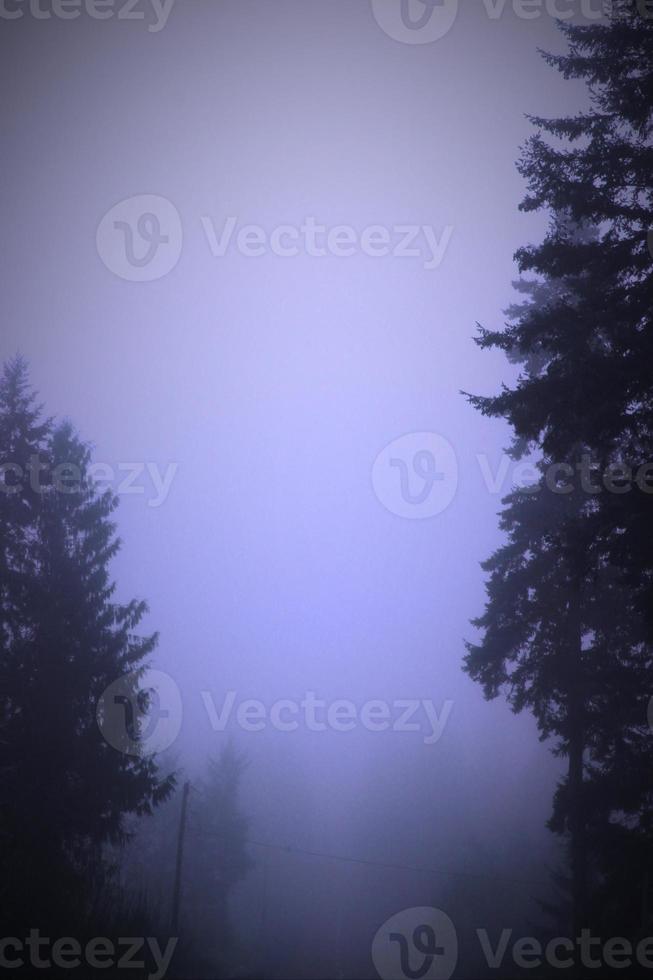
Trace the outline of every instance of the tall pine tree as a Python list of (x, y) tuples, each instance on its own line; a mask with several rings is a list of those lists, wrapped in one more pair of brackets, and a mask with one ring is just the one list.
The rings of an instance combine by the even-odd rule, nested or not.
[(25, 364), (18, 360), (7, 367), (0, 387), (0, 430), (6, 439), (1, 449), (4, 474), (0, 552), (3, 642), (0, 661), (2, 701), (2, 748), (3, 920), (17, 930), (35, 926), (51, 929), (83, 921), (91, 883), (102, 871), (102, 845), (122, 837), (125, 814), (147, 812), (170, 792), (171, 780), (160, 779), (154, 759), (120, 753), (105, 742), (96, 719), (96, 707), (105, 687), (122, 675), (143, 669), (156, 643), (156, 636), (139, 637), (136, 631), (146, 609), (144, 602), (116, 603), (109, 565), (120, 546), (111, 517), (118, 501), (110, 491), (99, 492), (89, 474), (90, 453), (69, 424), (42, 423), (29, 388)]
[[(590, 110), (571, 117), (533, 120), (538, 132), (527, 142), (519, 167), (529, 187), (523, 210), (549, 210), (550, 228), (542, 243), (516, 253), (521, 274), (531, 273), (530, 301), (515, 307), (504, 330), (480, 332), (479, 346), (498, 348), (524, 367), (516, 383), (495, 396), (470, 399), (484, 414), (507, 419), (515, 433), (512, 455), (540, 452), (543, 488), (539, 496), (512, 495), (501, 518), (510, 541), (486, 566), (491, 576), (481, 642), (471, 645), (465, 666), (492, 697), (505, 688), (514, 708), (531, 707), (544, 734), (558, 735), (558, 750), (569, 758), (568, 774), (556, 796), (552, 827), (570, 834), (575, 931), (580, 929), (590, 914), (588, 851), (604, 878), (615, 868), (615, 839), (650, 841), (651, 794), (645, 760), (650, 753), (641, 683), (650, 671), (653, 634), (653, 561), (647, 546), (653, 519), (651, 487), (627, 479), (653, 460), (653, 404), (651, 386), (653, 258), (647, 243), (653, 218), (651, 129), (653, 125), (653, 22), (646, 4), (615, 0), (609, 24), (562, 25), (570, 46), (566, 55), (544, 57), (567, 78), (585, 79), (589, 88)], [(555, 463), (574, 480), (567, 503), (555, 502), (544, 476)], [(623, 466), (626, 479), (601, 486), (600, 479), (614, 467)]]

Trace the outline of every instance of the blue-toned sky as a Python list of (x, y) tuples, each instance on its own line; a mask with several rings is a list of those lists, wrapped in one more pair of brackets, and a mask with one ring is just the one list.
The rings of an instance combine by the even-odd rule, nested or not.
[[(155, 666), (173, 676), (181, 691), (186, 714), (176, 747), (196, 764), (227, 737), (212, 731), (200, 693), (208, 690), (219, 707), (229, 689), (270, 706), (278, 698), (301, 700), (308, 690), (327, 700), (426, 699), (454, 702), (441, 740), (425, 746), (421, 733), (374, 732), (231, 731), (251, 758), (247, 795), (257, 833), (352, 852), (458, 867), (481, 855), (487, 869), (502, 864), (495, 840), (541, 860), (555, 768), (528, 718), (515, 719), (501, 702), (488, 704), (460, 668), (470, 620), (483, 609), (483, 561), (501, 540), (495, 524), (501, 493), (489, 493), (477, 455), (494, 471), (509, 433), (471, 410), (459, 391), (491, 392), (515, 370), (471, 342), (477, 321), (496, 327), (512, 297), (513, 251), (542, 234), (546, 217), (517, 212), (525, 188), (513, 164), (531, 128), (525, 114), (555, 115), (574, 108), (581, 93), (544, 64), (536, 49), (563, 47), (554, 22), (544, 8), (531, 20), (475, 0), (463, 0), (450, 30), (430, 43), (406, 43), (382, 29), (394, 0), (176, 0), (163, 26), (152, 7), (139, 0), (144, 19), (120, 19), (121, 0), (99, 21), (82, 6), (76, 19), (37, 19), (26, 3), (4, 6), (23, 15), (0, 23), (0, 89), (3, 94), (3, 358), (22, 350), (49, 413), (70, 416), (103, 463), (174, 466), (172, 484), (160, 502), (146, 470), (143, 495), (122, 494), (117, 520), (125, 544), (115, 567), (120, 595), (149, 599), (148, 626), (161, 632)], [(416, 520), (392, 512), (396, 460), (375, 493), (372, 466), (384, 447), (408, 433), (435, 433), (448, 441), (457, 459), (458, 483), (444, 512)], [(147, 266), (125, 264), (128, 231), (101, 219), (118, 203), (145, 196), (151, 216), (133, 248), (141, 259), (160, 233), (165, 275), (135, 282)], [(377, 251), (397, 246), (403, 226), (425, 227), (444, 248), (437, 262), (420, 231), (411, 256), (364, 254), (359, 237), (375, 225)], [(315, 255), (301, 228), (309, 220), (357, 239), (348, 258), (327, 242), (325, 255)], [(298, 254), (276, 255), (268, 239), (255, 258), (235, 238), (245, 225), (260, 226)], [(224, 256), (213, 252), (229, 217), (235, 229)], [(138, 200), (114, 212), (127, 226), (140, 210)]]

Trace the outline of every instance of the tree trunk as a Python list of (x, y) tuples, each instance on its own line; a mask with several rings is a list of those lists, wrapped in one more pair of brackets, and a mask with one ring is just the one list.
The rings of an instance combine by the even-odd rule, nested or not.
[(568, 785), (569, 791), (569, 824), (571, 843), (572, 911), (573, 940), (579, 939), (582, 929), (588, 926), (587, 917), (587, 851), (583, 785), (585, 737), (582, 654), (581, 587), (575, 586), (570, 602), (571, 624), (568, 701), (569, 743)]

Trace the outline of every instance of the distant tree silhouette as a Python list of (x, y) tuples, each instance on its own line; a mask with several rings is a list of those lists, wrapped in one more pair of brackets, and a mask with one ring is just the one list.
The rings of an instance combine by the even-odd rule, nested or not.
[(198, 784), (191, 798), (186, 869), (185, 904), (193, 932), (217, 961), (223, 960), (233, 947), (235, 938), (230, 921), (228, 903), (230, 894), (237, 883), (244, 879), (253, 865), (247, 846), (248, 822), (241, 809), (239, 798), (239, 787), (248, 763), (229, 741), (218, 756), (209, 759), (205, 776)]
[(19, 358), (6, 366), (0, 385), (0, 459), (5, 480), (0, 491), (0, 594), (2, 601), (0, 676), (2, 732), (2, 878), (3, 922), (17, 929), (82, 921), (89, 890), (103, 869), (101, 850), (105, 842), (122, 838), (125, 814), (148, 812), (171, 791), (172, 780), (160, 778), (153, 758), (124, 755), (104, 742), (96, 717), (96, 705), (106, 686), (125, 673), (142, 670), (156, 643), (156, 636), (141, 638), (135, 632), (147, 608), (143, 602), (116, 603), (108, 566), (120, 546), (110, 517), (118, 502), (110, 491), (99, 492), (89, 477), (90, 452), (67, 423), (56, 426), (44, 420), (29, 387), (26, 364)]

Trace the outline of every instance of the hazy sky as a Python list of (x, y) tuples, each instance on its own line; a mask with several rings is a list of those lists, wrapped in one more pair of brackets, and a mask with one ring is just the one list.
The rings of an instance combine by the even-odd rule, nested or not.
[[(125, 545), (115, 568), (120, 595), (147, 597), (152, 611), (147, 624), (162, 633), (156, 663), (180, 684), (186, 716), (178, 744), (202, 754), (225, 741), (210, 728), (200, 693), (208, 689), (219, 706), (228, 690), (269, 703), (314, 691), (321, 698), (451, 700), (454, 706), (440, 742), (424, 746), (421, 734), (234, 732), (252, 760), (250, 794), (266, 811), (257, 821), (273, 840), (291, 832), (309, 843), (434, 860), (445, 828), (459, 843), (446, 856), (454, 867), (465, 859), (464, 842), (484, 843), (489, 816), (520, 833), (525, 848), (547, 818), (554, 767), (528, 719), (515, 720), (500, 702), (488, 705), (461, 670), (462, 645), (483, 605), (482, 561), (498, 543), (499, 495), (487, 492), (476, 456), (484, 453), (495, 469), (508, 432), (472, 411), (458, 391), (492, 392), (511, 371), (499, 356), (478, 351), (472, 342), (476, 321), (495, 327), (511, 297), (515, 248), (541, 236), (545, 218), (517, 213), (524, 188), (513, 164), (530, 128), (524, 114), (556, 114), (572, 109), (575, 89), (546, 66), (535, 50), (562, 46), (550, 15), (521, 20), (509, 8), (494, 21), (480, 1), (463, 2), (451, 30), (433, 43), (406, 44), (384, 33), (368, 0), (177, 0), (162, 30), (148, 30), (156, 16), (141, 0), (145, 20), (35, 18), (30, 12), (0, 25), (0, 78), (5, 142), (1, 196), (4, 219), (2, 357), (22, 350), (50, 413), (70, 416), (103, 463), (176, 465), (171, 491), (157, 508), (152, 484), (141, 475), (144, 495), (122, 495), (118, 519)], [(363, 229), (416, 225), (451, 234), (440, 265), (428, 270), (422, 257), (279, 255), (212, 254), (207, 227), (219, 238), (227, 218), (266, 229), (315, 223)], [(373, 492), (372, 466), (384, 447), (406, 433), (436, 432), (450, 442), (458, 461), (458, 487), (446, 511), (415, 521), (391, 513)], [(182, 221), (168, 246), (182, 249), (172, 271), (153, 281), (129, 282), (108, 267), (96, 244), (97, 228), (110, 207), (140, 194), (169, 200)], [(404, 820), (409, 834), (399, 842), (392, 820), (374, 836), (355, 836), (365, 805)]]

